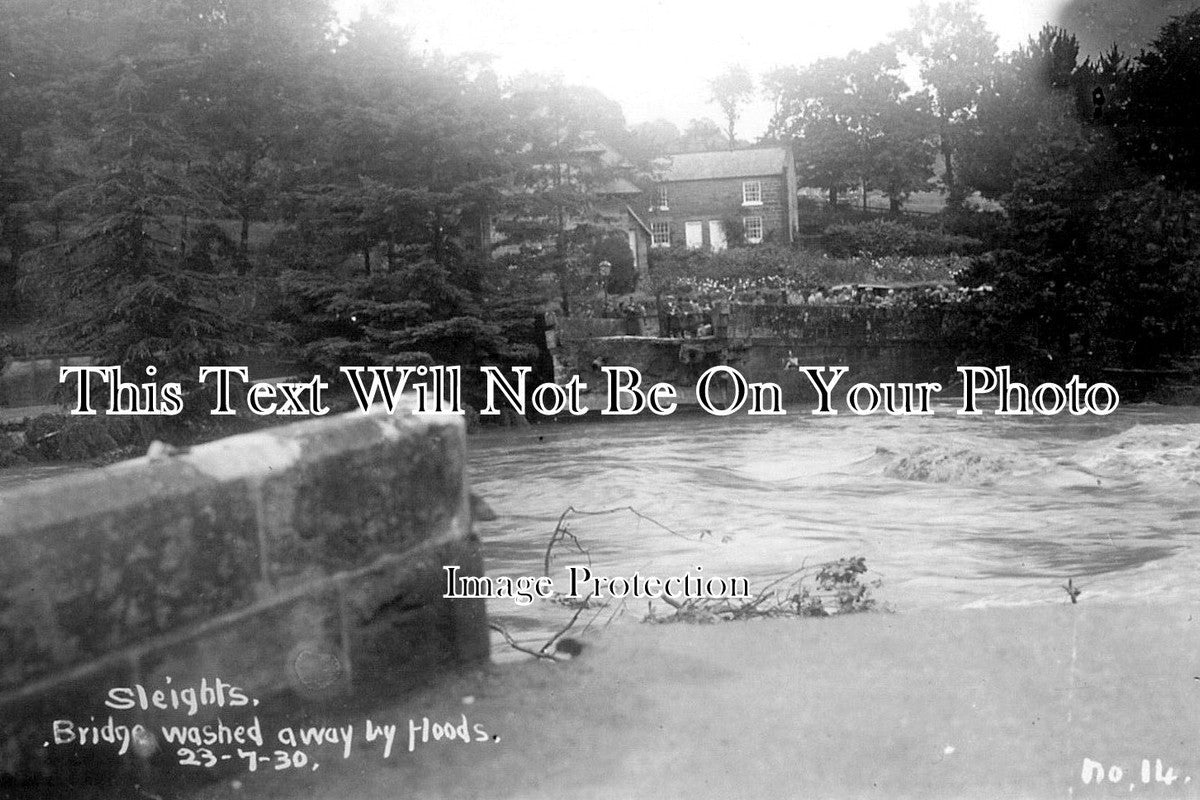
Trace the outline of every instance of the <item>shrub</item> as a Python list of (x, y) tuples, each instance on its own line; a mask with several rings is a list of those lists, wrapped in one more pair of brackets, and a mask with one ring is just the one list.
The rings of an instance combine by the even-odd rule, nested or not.
[(823, 233), (822, 242), (827, 253), (835, 257), (850, 257), (858, 255), (875, 256), (909, 254), (915, 245), (916, 231), (907, 226), (890, 220), (877, 220), (867, 223), (854, 223), (836, 224), (828, 226)]
[(611, 294), (625, 294), (631, 292), (636, 288), (637, 278), (633, 257), (624, 234), (614, 234), (601, 239), (593, 245), (588, 263), (597, 264), (602, 261), (610, 263), (611, 271), (607, 281), (607, 291)]
[(1005, 237), (1009, 235), (1009, 220), (1003, 212), (965, 209), (947, 209), (940, 217), (946, 232), (952, 234), (976, 240), (980, 243), (979, 252), (996, 249), (1004, 244)]
[(980, 243), (977, 239), (959, 235), (920, 229), (893, 220), (879, 219), (864, 223), (830, 225), (824, 231), (822, 241), (827, 253), (833, 257), (930, 256), (973, 253), (979, 251)]

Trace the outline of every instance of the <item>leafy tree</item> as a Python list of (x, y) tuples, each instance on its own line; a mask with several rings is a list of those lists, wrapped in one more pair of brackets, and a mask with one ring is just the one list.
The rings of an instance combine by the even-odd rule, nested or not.
[(625, 153), (635, 161), (647, 165), (654, 157), (679, 151), (681, 147), (682, 135), (676, 124), (664, 119), (660, 119), (649, 122), (640, 123), (632, 127)]
[(637, 288), (637, 276), (634, 265), (634, 258), (629, 246), (627, 237), (622, 233), (608, 232), (600, 235), (590, 248), (590, 261), (594, 263), (608, 262), (611, 270), (604, 287), (609, 294), (624, 294), (632, 292)]
[(896, 206), (925, 179), (931, 166), (921, 97), (905, 98), (908, 88), (900, 76), (896, 51), (889, 45), (880, 45), (865, 52), (856, 51), (843, 58), (824, 58), (802, 69), (788, 68), (768, 74), (766, 84), (773, 95), (776, 110), (767, 135), (794, 140), (798, 170), (808, 184), (827, 189), (831, 204), (835, 204), (840, 190), (857, 183), (864, 192), (870, 186), (884, 187)]
[(859, 138), (850, 129), (833, 117), (815, 119), (805, 124), (802, 136), (797, 140), (795, 145), (798, 156), (796, 163), (798, 174), (803, 185), (823, 188), (827, 191), (829, 206), (837, 205), (840, 193), (854, 184), (861, 171), (862, 155)]
[(596, 103), (595, 93), (553, 81), (521, 85), (510, 100), (514, 120), (520, 120), (517, 132), (521, 146), (520, 160), (516, 162), (514, 189), (508, 193), (500, 227), (508, 247), (521, 247), (527, 269), (554, 274), (561, 310), (568, 317), (571, 312), (571, 297), (578, 286), (592, 282), (597, 267), (590, 253), (595, 241), (613, 228), (613, 218), (624, 218), (623, 203), (614, 212), (603, 192), (616, 179), (630, 177), (624, 165), (605, 158), (600, 134), (611, 121), (604, 103)]
[(927, 187), (929, 180), (934, 177), (933, 163), (935, 158), (934, 131), (933, 120), (928, 112), (926, 95), (912, 95), (884, 105), (874, 123), (876, 132), (868, 141), (867, 187), (878, 189), (888, 198), (891, 212), (899, 212), (905, 200), (914, 192)]
[(1018, 155), (1058, 129), (1062, 121), (1073, 118), (1085, 119), (1092, 113), (1079, 100), (1081, 93), (1087, 96), (1087, 106), (1091, 105), (1090, 94), (1096, 86), (1091, 65), (1078, 63), (1079, 47), (1076, 38), (1063, 30), (1047, 25), (1024, 46), (998, 61), (979, 98), (975, 122), (959, 141), (958, 156), (963, 181), (979, 190), (984, 196), (997, 199), (1012, 191)]
[(0, 302), (12, 309), (15, 301), (16, 268), (26, 244), (26, 217), (21, 206), (33, 194), (23, 175), (16, 167), (17, 160), (23, 153), (25, 132), (38, 121), (37, 104), (29, 91), (23, 63), (33, 55), (27, 50), (28, 42), (18, 40), (21, 32), (10, 8), (0, 8), (0, 90), (0, 104), (6, 111), (0, 118)]
[(45, 250), (37, 276), (53, 288), (59, 300), (65, 338), (82, 348), (99, 352), (103, 361), (139, 371), (154, 364), (160, 377), (192, 379), (199, 364), (217, 363), (241, 351), (253, 337), (237, 305), (227, 302), (232, 293), (226, 276), (189, 265), (177, 237), (181, 217), (216, 213), (216, 200), (201, 186), (190, 181), (181, 166), (188, 161), (189, 145), (163, 110), (168, 102), (157, 79), (168, 65), (124, 57), (96, 76), (99, 104), (94, 113), (94, 168), (54, 200), (73, 221), (63, 239)]
[(285, 272), (281, 281), (286, 303), (283, 314), (309, 363), (324, 370), (346, 363), (379, 364), (449, 363), (470, 366), (530, 355), (509, 336), (527, 336), (533, 305), (517, 301), (500, 310), (484, 302), (489, 281), (481, 224), (509, 200), (500, 189), (511, 183), (519, 152), (528, 144), (487, 65), (473, 59), (420, 58), (407, 50), (405, 34), (384, 19), (367, 16), (346, 32), (346, 42), (329, 62), (329, 73), (321, 77), (325, 117), (308, 144), (315, 164), (296, 175), (288, 211), (291, 228), (277, 241), (278, 253), (301, 270)]
[[(1166, 176), (1142, 173), (1121, 152), (1138, 144), (1121, 138), (1125, 109), (1139, 107), (1157, 88), (1124, 80), (1123, 61), (1115, 51), (1095, 62), (1078, 63), (1075, 37), (1048, 27), (1038, 38), (1005, 62), (980, 107), (980, 136), (968, 161), (1004, 205), (1014, 232), (1006, 249), (995, 251), (959, 279), (995, 287), (981, 303), (978, 332), (987, 348), (1035, 373), (1063, 377), (1075, 371), (1108, 367), (1161, 368), (1192, 354), (1200, 336), (1200, 259), (1196, 247), (1197, 193), (1186, 188), (1186, 175), (1173, 186)], [(1091, 99), (1098, 85), (1116, 108), (1096, 114)]]
[(1195, 100), (1200, 92), (1200, 8), (1167, 22), (1150, 48), (1137, 57), (1128, 75), (1125, 90), (1128, 100), (1116, 113), (1118, 132), (1125, 150), (1143, 169), (1167, 186), (1200, 190), (1200, 111)]
[(404, 265), (392, 272), (358, 276), (332, 281), (320, 273), (290, 272), (284, 275), (284, 288), (291, 301), (289, 316), (307, 362), (329, 372), (344, 364), (382, 365), (443, 363), (473, 365), (498, 356), (503, 348), (496, 328), (481, 319), (482, 313), (472, 293), (455, 283), (448, 270), (427, 259)]
[(719, 126), (712, 120), (706, 117), (691, 120), (682, 135), (680, 145), (683, 152), (702, 152), (716, 150), (727, 144)]
[(312, 75), (319, 71), (318, 62), (329, 45), (329, 10), (326, 4), (309, 0), (292, 0), (261, 3), (239, 2), (191, 2), (191, 11), (181, 22), (189, 56), (174, 79), (178, 96), (177, 118), (201, 148), (201, 162), (192, 166), (219, 190), (225, 205), (236, 214), (239, 226), (238, 247), (241, 267), (247, 267), (251, 222), (265, 219), (281, 189), (280, 180), (298, 153), (306, 130), (312, 124), (314, 114), (308, 94)]
[(992, 72), (996, 53), (996, 37), (988, 29), (973, 0), (948, 0), (933, 8), (924, 1), (914, 10), (911, 27), (896, 36), (900, 49), (917, 60), (922, 80), (931, 94), (933, 111), (938, 121), (939, 147), (944, 164), (944, 180), (950, 195), (951, 204), (959, 203), (966, 195), (966, 189), (956, 177), (955, 167), (959, 141), (972, 126), (979, 97)]
[[(253, 108), (243, 102), (237, 115), (210, 112), (261, 83), (262, 64), (278, 64), (294, 51), (296, 27), (306, 27), (315, 42), (327, 34), (328, 5), (313, 0), (132, 2), (121, 4), (53, 0), (42, 7), (17, 2), (11, 31), (28, 44), (11, 74), (31, 111), (12, 161), (28, 189), (22, 199), (23, 226), (2, 226), (11, 233), (23, 229), (24, 285), (30, 297), (43, 296), (48, 321), (65, 322), (66, 342), (107, 353), (113, 363), (155, 362), (184, 372), (195, 359), (230, 351), (253, 337), (242, 325), (239, 307), (224, 271), (234, 256), (217, 221), (237, 212), (236, 195), (221, 189), (220, 170), (223, 154), (213, 143), (236, 136), (239, 121), (269, 116), (284, 98), (265, 92)], [(240, 41), (256, 55), (237, 64), (223, 58)], [(244, 284), (236, 294), (250, 302), (254, 292)]]
[(1169, 188), (1150, 183), (1109, 193), (1099, 199), (1089, 238), (1089, 259), (1093, 263), (1096, 301), (1091, 319), (1092, 360), (1108, 365), (1150, 368), (1171, 367), (1179, 360), (1193, 357), (1200, 345), (1200, 192)]
[[(0, 301), (11, 316), (17, 313), (21, 298), (16, 290), (22, 260), (46, 238), (39, 221), (52, 229), (61, 225), (61, 219), (47, 211), (48, 200), (72, 179), (88, 128), (83, 103), (83, 86), (74, 79), (90, 70), (78, 24), (71, 18), (62, 19), (62, 9), (28, 0), (15, 0), (0, 5), (0, 111)], [(34, 310), (30, 303), (23, 304), (25, 314)]]
[(346, 32), (346, 41), (330, 61), (327, 73), (316, 76), (322, 118), (314, 121), (306, 146), (311, 165), (291, 175), (286, 211), (291, 227), (278, 242), (278, 254), (297, 266), (356, 258), (366, 274), (378, 266), (391, 271), (407, 261), (427, 257), (452, 270), (463, 266), (466, 248), (483, 258), (484, 222), (500, 201), (500, 189), (509, 179), (516, 137), (493, 75), (475, 59), (424, 59), (408, 52), (405, 34), (386, 20), (368, 15)]
[(740, 65), (734, 65), (729, 67), (722, 73), (709, 81), (710, 100), (719, 107), (726, 121), (726, 131), (729, 141), (729, 148), (733, 149), (736, 144), (735, 128), (744, 104), (753, 96), (754, 88), (753, 79), (748, 71)]

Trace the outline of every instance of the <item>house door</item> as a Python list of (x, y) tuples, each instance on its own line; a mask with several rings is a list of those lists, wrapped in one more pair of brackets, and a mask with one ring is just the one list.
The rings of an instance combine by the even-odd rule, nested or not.
[(685, 244), (688, 249), (698, 249), (703, 247), (703, 223), (700, 221), (687, 221), (685, 224)]
[(727, 243), (724, 229), (722, 221), (718, 220), (711, 220), (708, 222), (710, 246), (714, 252), (719, 252), (727, 248)]

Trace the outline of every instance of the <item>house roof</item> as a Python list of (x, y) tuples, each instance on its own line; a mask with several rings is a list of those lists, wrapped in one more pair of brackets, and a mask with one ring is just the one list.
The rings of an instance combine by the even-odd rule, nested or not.
[(618, 176), (595, 188), (596, 192), (601, 195), (640, 195), (643, 190), (626, 178)]
[(655, 178), (663, 182), (777, 175), (783, 171), (787, 155), (787, 149), (783, 147), (769, 147), (749, 149), (675, 154), (662, 157), (655, 162)]
[(625, 156), (606, 142), (596, 138), (596, 133), (589, 131), (582, 134), (585, 141), (573, 149), (573, 154), (597, 158), (603, 166), (611, 167), (629, 166), (629, 163)]
[(648, 225), (641, 219), (631, 206), (626, 205), (626, 209), (631, 218), (644, 230), (647, 235), (652, 235), (652, 232)]

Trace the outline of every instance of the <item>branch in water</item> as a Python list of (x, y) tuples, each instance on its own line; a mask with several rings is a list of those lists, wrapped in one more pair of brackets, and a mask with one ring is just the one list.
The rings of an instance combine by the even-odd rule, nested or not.
[(617, 507), (594, 511), (581, 511), (570, 505), (560, 516), (546, 548), (543, 564), (543, 575), (548, 576), (550, 572), (550, 563), (553, 549), (559, 542), (570, 539), (578, 551), (588, 557), (588, 566), (591, 566), (590, 555), (575, 535), (568, 530), (567, 519), (572, 514), (579, 516), (598, 516), (624, 512), (630, 513), (642, 520), (644, 520), (673, 535), (688, 541), (702, 541), (712, 533), (708, 530), (701, 531), (695, 538), (679, 532), (630, 506)]
[(558, 660), (553, 654), (532, 650), (523, 646), (514, 639), (504, 626), (494, 622), (489, 622), (489, 628), (501, 634), (509, 646), (515, 650), (539, 658), (554, 661)]

